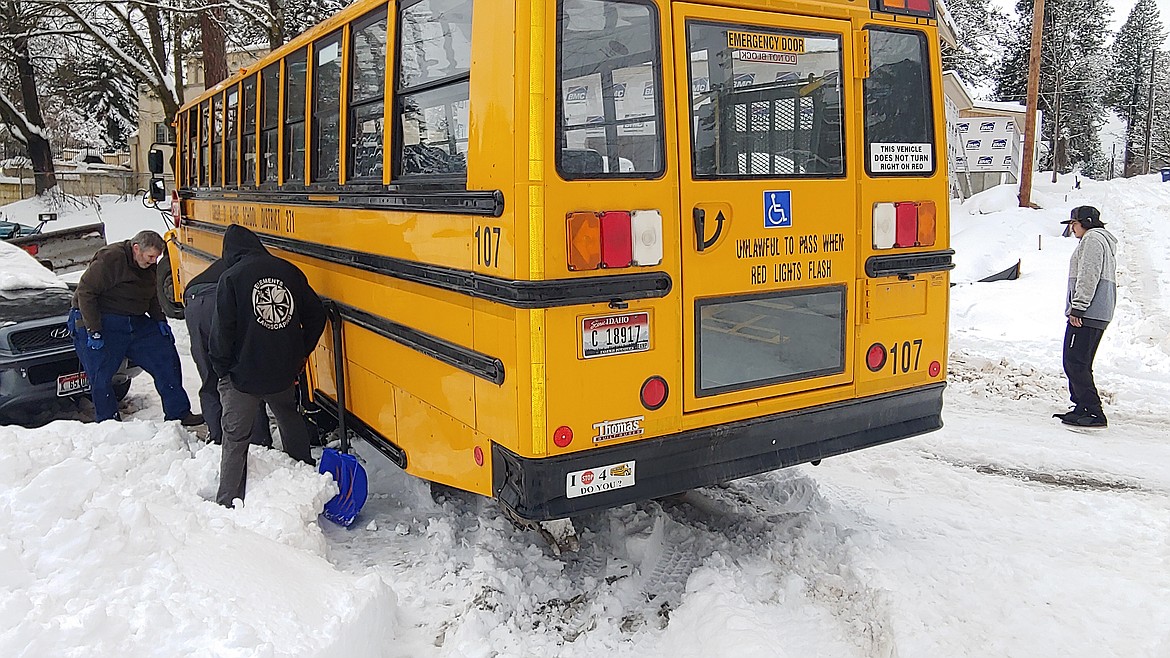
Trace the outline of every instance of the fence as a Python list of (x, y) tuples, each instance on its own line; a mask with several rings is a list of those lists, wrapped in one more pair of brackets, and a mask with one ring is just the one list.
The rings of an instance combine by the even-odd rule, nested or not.
[[(151, 174), (143, 172), (96, 170), (83, 170), (81, 171), (57, 171), (55, 175), (58, 187), (65, 194), (81, 197), (107, 195), (133, 196), (138, 190), (146, 190)], [(30, 168), (0, 168), (0, 205), (15, 202), (35, 195), (35, 182)]]

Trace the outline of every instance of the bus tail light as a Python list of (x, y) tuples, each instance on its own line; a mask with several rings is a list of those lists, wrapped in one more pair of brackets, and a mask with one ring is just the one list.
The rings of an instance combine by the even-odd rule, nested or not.
[(873, 249), (905, 248), (934, 245), (936, 238), (937, 215), (934, 201), (915, 202), (878, 203), (874, 205), (873, 216)]
[(888, 249), (894, 246), (895, 238), (896, 218), (895, 205), (891, 203), (879, 203), (874, 205), (873, 218), (873, 248), (878, 249)]
[(896, 228), (895, 247), (913, 247), (917, 239), (917, 208), (915, 204), (911, 202), (896, 203)]
[(886, 360), (886, 351), (885, 346), (879, 343), (875, 343), (869, 347), (866, 356), (866, 364), (869, 370), (873, 372), (878, 372), (885, 366)]
[(935, 14), (934, 0), (872, 0), (871, 7), (877, 11), (898, 14), (918, 16), (933, 18)]
[(645, 408), (652, 411), (661, 408), (665, 403), (667, 399), (669, 391), (667, 383), (663, 377), (655, 375), (647, 379), (643, 384), (640, 391), (640, 401)]
[(918, 231), (917, 244), (920, 246), (934, 246), (936, 238), (936, 210), (934, 202), (922, 202), (918, 204)]
[(598, 268), (601, 260), (601, 250), (599, 216), (595, 213), (589, 212), (573, 212), (568, 215), (568, 268), (575, 271), (584, 270), (594, 270)]
[(608, 211), (600, 214), (601, 258), (601, 267), (608, 268), (623, 268), (631, 266), (633, 262), (632, 244), (633, 240), (631, 213), (623, 211)]
[(638, 266), (652, 266), (657, 265), (662, 262), (663, 250), (662, 219), (658, 210), (643, 210), (632, 212), (633, 256), (634, 264)]
[(639, 210), (635, 211), (572, 212), (567, 215), (568, 269), (572, 271), (586, 271), (600, 268), (619, 269), (634, 266), (654, 266), (661, 263), (663, 255), (663, 234), (661, 214), (656, 210)]

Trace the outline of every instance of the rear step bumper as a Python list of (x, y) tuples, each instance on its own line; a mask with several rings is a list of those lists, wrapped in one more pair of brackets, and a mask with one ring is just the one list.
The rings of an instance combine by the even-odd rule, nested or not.
[[(538, 521), (556, 519), (667, 495), (829, 457), (941, 429), (941, 413), (944, 382), (915, 389), (815, 407), (614, 446), (541, 459), (524, 458), (500, 446), (493, 445), (493, 491), (496, 498), (522, 518)], [(571, 472), (636, 460), (636, 485), (574, 498), (566, 498), (566, 476)]]

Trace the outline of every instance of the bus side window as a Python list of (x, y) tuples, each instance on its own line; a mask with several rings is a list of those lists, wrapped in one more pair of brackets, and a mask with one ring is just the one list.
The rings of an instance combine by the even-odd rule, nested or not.
[(238, 117), (239, 99), (238, 87), (233, 87), (227, 90), (225, 144), (224, 173), (224, 186), (235, 186), (237, 182), (238, 147), (238, 128), (237, 121)]
[(200, 186), (204, 186), (208, 185), (209, 179), (210, 163), (209, 142), (210, 137), (209, 124), (210, 115), (209, 102), (205, 100), (199, 105), (200, 119), (200, 149), (199, 172), (199, 182)]
[(307, 71), (307, 54), (305, 48), (285, 58), (284, 82), (285, 86), (283, 153), (284, 157), (283, 184), (303, 182), (305, 177), (305, 138), (305, 114)]
[(221, 185), (223, 180), (222, 173), (223, 140), (224, 128), (224, 96), (222, 92), (212, 97), (211, 132), (211, 154), (210, 185), (213, 187)]
[(395, 140), (395, 177), (414, 178), (465, 179), (467, 166), (466, 157), (468, 145), (472, 0), (423, 0), (401, 10), (399, 23), (400, 43), (400, 73), (397, 83), (397, 128), (400, 139)]
[(386, 64), (387, 26), (387, 12), (385, 6), (356, 21), (351, 32), (352, 38), (350, 64), (349, 112), (347, 150), (347, 181), (357, 180), (381, 183), (383, 176), (384, 117), (384, 68)]
[(261, 74), (262, 111), (260, 145), (261, 152), (260, 167), (260, 183), (276, 183), (278, 174), (279, 108), (279, 62), (266, 67)]
[(256, 89), (257, 76), (252, 75), (243, 82), (241, 89), (241, 148), (242, 156), (241, 185), (250, 186), (255, 185), (256, 147), (256, 110), (257, 106)]
[(313, 182), (335, 182), (339, 180), (341, 61), (341, 33), (338, 31), (314, 43), (315, 64), (313, 69), (312, 118), (312, 130), (313, 144), (311, 164)]
[(615, 178), (649, 178), (664, 173), (665, 143), (662, 128), (662, 98), (660, 48), (657, 9), (649, 2), (602, 0), (560, 0), (558, 23), (558, 41), (557, 168), (564, 179)]

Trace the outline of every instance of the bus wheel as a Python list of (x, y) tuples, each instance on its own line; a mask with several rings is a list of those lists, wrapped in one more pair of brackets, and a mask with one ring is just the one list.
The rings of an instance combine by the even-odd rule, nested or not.
[(164, 314), (168, 317), (174, 319), (184, 319), (184, 310), (182, 304), (175, 301), (175, 288), (173, 275), (169, 261), (169, 256), (163, 256), (158, 262), (156, 268), (157, 295)]

